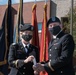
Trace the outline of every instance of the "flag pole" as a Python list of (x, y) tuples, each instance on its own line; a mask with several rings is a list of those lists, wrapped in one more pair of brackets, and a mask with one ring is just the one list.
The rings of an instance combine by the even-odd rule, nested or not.
[(34, 2), (36, 5), (36, 0)]
[(45, 5), (47, 2), (47, 0), (45, 0)]
[(70, 34), (73, 35), (73, 0), (71, 0), (71, 17), (70, 28)]

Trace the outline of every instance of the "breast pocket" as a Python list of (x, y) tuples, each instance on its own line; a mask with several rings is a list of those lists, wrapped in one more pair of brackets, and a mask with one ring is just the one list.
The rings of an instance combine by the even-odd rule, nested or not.
[(55, 74), (60, 75), (65, 75), (64, 71), (60, 70), (55, 72), (57, 73)]
[(60, 43), (55, 43), (54, 45), (54, 49), (58, 56), (62, 55), (61, 54), (62, 47)]
[(54, 46), (54, 47), (57, 51), (58, 48), (59, 50), (61, 45), (59, 43), (55, 43)]
[(16, 54), (16, 58), (19, 59), (23, 59), (25, 56), (24, 52), (21, 50), (17, 50)]
[(32, 55), (35, 57), (36, 57), (36, 53), (34, 48), (29, 54), (29, 56)]

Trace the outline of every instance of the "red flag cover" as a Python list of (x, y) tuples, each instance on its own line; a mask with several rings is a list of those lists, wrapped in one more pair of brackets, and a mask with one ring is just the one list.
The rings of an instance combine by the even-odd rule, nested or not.
[[(45, 4), (44, 7), (44, 14), (42, 26), (42, 31), (41, 38), (40, 51), (40, 62), (47, 61), (48, 59), (48, 50), (49, 38), (49, 33), (46, 25), (47, 21), (47, 4)], [(47, 73), (45, 72), (41, 72), (40, 75), (47, 75)]]
[(34, 27), (33, 37), (32, 40), (32, 44), (38, 47), (39, 49), (39, 42), (38, 29), (37, 21), (36, 12), (36, 4), (34, 4), (32, 8), (32, 24)]

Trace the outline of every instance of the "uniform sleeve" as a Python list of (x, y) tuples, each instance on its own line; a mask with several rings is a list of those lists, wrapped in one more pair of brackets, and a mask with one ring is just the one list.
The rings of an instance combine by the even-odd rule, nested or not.
[(39, 50), (40, 49), (36, 48), (36, 61), (39, 62)]
[(16, 46), (17, 48), (16, 44), (11, 44), (13, 45), (10, 45), (8, 57), (8, 62), (10, 67), (14, 67), (17, 68), (21, 67), (24, 63), (23, 64), (23, 60), (16, 59), (15, 55), (16, 57)]
[(45, 64), (45, 69), (47, 70), (48, 68), (52, 69), (50, 70), (53, 71), (57, 69), (67, 65), (67, 64), (72, 63), (73, 54), (74, 50), (74, 46), (75, 46), (73, 39), (71, 35), (68, 35), (63, 39), (62, 44), (62, 48), (60, 56), (55, 59), (53, 59), (53, 60), (48, 62), (48, 63)]

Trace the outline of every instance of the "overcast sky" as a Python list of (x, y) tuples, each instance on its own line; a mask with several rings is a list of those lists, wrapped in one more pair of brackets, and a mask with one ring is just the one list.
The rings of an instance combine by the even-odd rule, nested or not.
[[(0, 0), (0, 5), (4, 5), (8, 3), (8, 0)], [(29, 2), (40, 1), (46, 1), (44, 0), (22, 0), (25, 2)], [(12, 4), (17, 3), (19, 3), (20, 0), (11, 0), (12, 2)]]

